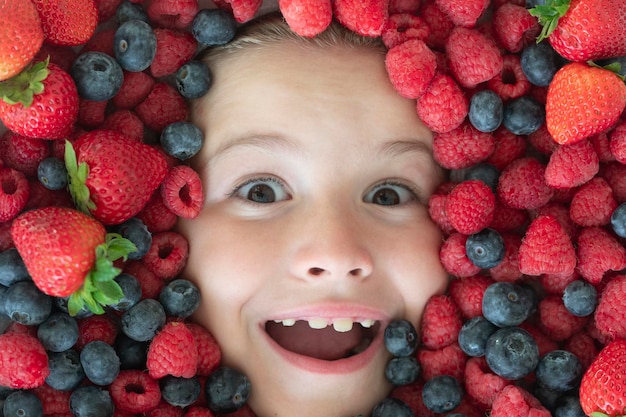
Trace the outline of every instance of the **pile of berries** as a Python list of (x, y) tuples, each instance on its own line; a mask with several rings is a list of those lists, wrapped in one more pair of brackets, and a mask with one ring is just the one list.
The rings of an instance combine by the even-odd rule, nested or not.
[[(439, 257), (453, 278), (447, 294), (434, 296), (427, 305), (419, 333), (404, 321), (393, 322), (384, 333), (387, 347), (394, 356), (385, 373), (396, 389), (373, 411), (374, 416), (541, 416), (584, 416), (598, 411), (611, 416), (626, 415), (626, 325), (621, 312), (626, 306), (626, 182), (626, 89), (620, 64), (626, 62), (625, 0), (280, 0), (277, 5), (293, 31), (304, 36), (316, 36), (333, 20), (364, 36), (380, 36), (388, 49), (386, 65), (392, 84), (402, 96), (416, 100), (416, 113), (434, 133), (434, 157), (452, 176), (429, 200), (429, 213), (446, 236)], [(0, 119), (7, 130), (0, 139), (0, 380), (4, 415), (144, 416), (254, 416), (245, 403), (251, 386), (244, 375), (220, 365), (220, 348), (207, 331), (187, 320), (199, 303), (199, 293), (191, 282), (178, 278), (188, 256), (188, 241), (172, 229), (178, 217), (195, 218), (204, 198), (198, 174), (185, 163), (202, 147), (202, 132), (188, 121), (190, 99), (201, 97), (211, 86), (211, 71), (196, 59), (198, 50), (229, 42), (240, 24), (255, 17), (263, 0), (214, 0), (215, 8), (201, 8), (197, 0), (17, 0), (0, 3)]]

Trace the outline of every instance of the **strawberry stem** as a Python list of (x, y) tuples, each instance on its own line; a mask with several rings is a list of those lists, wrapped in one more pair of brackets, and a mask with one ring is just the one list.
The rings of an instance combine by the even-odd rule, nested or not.
[(571, 0), (546, 0), (545, 5), (538, 5), (533, 8), (529, 9), (529, 13), (533, 16), (537, 17), (542, 29), (541, 33), (537, 36), (537, 43), (541, 42), (551, 34), (557, 26), (559, 19), (564, 16), (569, 9)]
[(89, 173), (89, 166), (84, 162), (78, 164), (76, 154), (72, 144), (70, 141), (66, 140), (64, 156), (66, 168), (68, 173), (68, 188), (74, 202), (78, 210), (86, 214), (90, 215), (90, 211), (96, 208), (95, 204), (90, 198), (90, 191), (86, 184), (86, 180)]
[(49, 73), (48, 67), (49, 61), (49, 56), (46, 60), (33, 64), (31, 64), (18, 74), (5, 81), (0, 82), (0, 96), (7, 104), (14, 105), (20, 103), (26, 108), (30, 107), (33, 101), (34, 95), (42, 93), (44, 89), (43, 81), (46, 79)]

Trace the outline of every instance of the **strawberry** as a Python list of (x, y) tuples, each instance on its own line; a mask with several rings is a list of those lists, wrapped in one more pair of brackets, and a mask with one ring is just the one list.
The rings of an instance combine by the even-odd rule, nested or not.
[(6, 80), (18, 74), (34, 57), (44, 42), (44, 35), (38, 13), (30, 0), (1, 0), (0, 5), (0, 20), (2, 24), (0, 28), (0, 81)]
[(583, 410), (587, 415), (615, 417), (626, 415), (626, 405), (624, 398), (626, 375), (626, 340), (618, 339), (606, 345), (591, 364), (583, 376), (580, 387), (580, 403)]
[(77, 46), (86, 43), (94, 33), (98, 22), (98, 10), (94, 0), (31, 0), (38, 11), (45, 36), (47, 42), (57, 45), (72, 46)]
[(546, 104), (546, 123), (548, 130), (556, 142), (563, 144), (570, 144), (606, 130), (613, 126), (618, 120), (626, 105), (626, 86), (623, 80), (610, 70), (575, 62), (564, 65), (555, 75), (548, 89)]
[(554, 50), (570, 61), (585, 61), (626, 55), (626, 35), (623, 28), (626, 23), (625, 0), (550, 0), (544, 5), (540, 5), (530, 10), (530, 14), (537, 17), (543, 28), (538, 40), (542, 40), (547, 37)]

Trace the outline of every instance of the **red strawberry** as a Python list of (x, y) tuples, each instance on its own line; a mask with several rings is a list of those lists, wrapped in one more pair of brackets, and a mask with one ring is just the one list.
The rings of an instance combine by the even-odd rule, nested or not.
[(620, 339), (607, 344), (600, 352), (583, 376), (580, 387), (580, 403), (585, 414), (590, 415), (597, 412), (602, 413), (610, 417), (614, 417), (626, 415), (626, 403), (623, 398), (626, 391), (626, 340)]
[(31, 0), (34, 4), (39, 14), (46, 39), (49, 43), (68, 46), (76, 46), (84, 44), (90, 39), (94, 32), (98, 23), (98, 11), (94, 0)]
[(0, 81), (6, 80), (18, 74), (34, 57), (43, 43), (44, 37), (40, 19), (36, 9), (30, 0), (2, 0), (0, 4), (0, 20), (2, 24), (0, 28)]
[(16, 389), (31, 389), (43, 385), (50, 372), (48, 365), (48, 358), (45, 349), (36, 337), (26, 333), (14, 332), (6, 332), (0, 335), (0, 385)]
[(590, 66), (584, 63), (575, 62), (564, 65), (554, 76), (548, 88), (546, 104), (546, 123), (548, 130), (556, 142), (563, 144), (574, 143), (600, 132), (607, 130), (615, 124), (626, 107), (626, 86), (623, 80), (613, 72), (606, 69)]
[(152, 340), (148, 351), (146, 364), (149, 374), (153, 378), (158, 379), (168, 375), (178, 377), (191, 378), (196, 374), (198, 362), (198, 352), (194, 340), (194, 336), (185, 323), (179, 322), (169, 322), (162, 328)]

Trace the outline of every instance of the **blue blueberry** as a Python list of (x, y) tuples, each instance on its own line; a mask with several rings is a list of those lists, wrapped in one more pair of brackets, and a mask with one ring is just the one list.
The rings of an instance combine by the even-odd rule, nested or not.
[(465, 322), (459, 332), (458, 339), (459, 346), (463, 352), (470, 356), (475, 357), (484, 356), (488, 338), (499, 328), (492, 323), (481, 316), (476, 316)]
[(125, 0), (120, 4), (116, 10), (116, 19), (119, 25), (132, 20), (140, 20), (149, 23), (149, 18), (147, 14), (140, 3), (133, 3), (127, 0)]
[(44, 187), (50, 190), (60, 190), (66, 188), (68, 183), (68, 177), (67, 170), (64, 163), (61, 159), (54, 157), (49, 157), (42, 160), (39, 164), (37, 170), (37, 177), (38, 179)]
[(168, 316), (185, 318), (190, 316), (200, 305), (200, 292), (196, 285), (189, 281), (184, 279), (176, 279), (167, 283), (160, 292), (159, 300)]
[(231, 413), (236, 411), (246, 404), (250, 394), (251, 386), (249, 379), (243, 374), (235, 369), (225, 366), (221, 366), (209, 375), (205, 383), (205, 394), (208, 406), (214, 413)]
[(525, 5), (526, 8), (528, 9), (533, 8), (539, 5), (545, 5), (546, 1), (547, 0), (526, 0)]
[(226, 10), (217, 8), (218, 9), (202, 9), (196, 15), (192, 23), (191, 30), (193, 36), (201, 45), (208, 46), (214, 46), (223, 45), (231, 41), (235, 36), (237, 29), (237, 23), (232, 14)]
[(569, 312), (576, 316), (583, 317), (591, 315), (595, 310), (598, 300), (598, 296), (596, 288), (585, 280), (576, 280), (567, 285), (562, 295), (564, 305)]
[(411, 356), (404, 356), (402, 357), (396, 357), (391, 359), (388, 363), (385, 369), (385, 374), (387, 378), (392, 385), (397, 386), (407, 385), (417, 380), (421, 371), (421, 367), (415, 357)]
[(86, 376), (92, 383), (103, 386), (111, 384), (115, 379), (119, 373), (120, 369), (120, 360), (114, 348), (106, 342), (100, 340), (96, 340), (85, 345), (80, 354), (80, 361)]
[(196, 154), (201, 148), (204, 141), (204, 136), (201, 130), (194, 124), (187, 122), (175, 122), (165, 127), (161, 133), (160, 138), (160, 143), (166, 153), (180, 160), (185, 160), (190, 158)]
[(126, 311), (132, 307), (140, 301), (142, 296), (142, 292), (141, 285), (135, 277), (126, 273), (121, 273), (113, 280), (122, 288), (123, 296), (116, 304), (110, 304), (109, 307), (117, 311)]
[(194, 403), (199, 398), (201, 391), (201, 385), (199, 381), (196, 377), (188, 378), (176, 377), (168, 375), (159, 380), (160, 389), (163, 400), (172, 405), (179, 407), (186, 407)]
[(538, 383), (547, 388), (555, 391), (562, 392), (568, 391), (578, 386), (584, 370), (582, 365), (577, 356), (570, 352), (565, 350), (554, 350), (546, 354), (540, 359), (535, 371), (536, 378)]
[(38, 326), (37, 331), (37, 336), (40, 341), (46, 350), (54, 352), (62, 352), (71, 348), (77, 342), (79, 335), (78, 325), (76, 319), (64, 312), (53, 312), (45, 321)]
[(62, 391), (71, 391), (80, 385), (85, 380), (85, 374), (81, 364), (79, 355), (74, 349), (70, 349), (63, 352), (48, 352), (48, 364), (50, 372), (48, 377), (45, 378), (46, 383), (53, 388)]
[(113, 417), (115, 407), (108, 391), (94, 386), (84, 386), (76, 389), (70, 396), (70, 410), (74, 417)]
[(540, 401), (540, 403), (550, 411), (553, 411), (556, 407), (563, 395), (563, 393), (548, 389), (544, 387), (539, 384), (534, 384), (532, 392), (535, 397)]
[(16, 248), (10, 248), (0, 253), (0, 284), (7, 287), (11, 286), (14, 282), (29, 280), (31, 279), (24, 263)]
[(40, 291), (32, 281), (20, 281), (10, 285), (4, 295), (4, 313), (8, 316), (15, 322), (26, 325), (38, 325), (44, 322), (48, 318), (52, 311), (52, 298)]
[(399, 357), (412, 355), (416, 350), (418, 342), (418, 335), (416, 330), (412, 323), (408, 320), (398, 319), (390, 322), (385, 329), (384, 334), (384, 342), (387, 349), (392, 355)]
[(121, 67), (114, 58), (104, 53), (95, 51), (88, 51), (78, 56), (75, 60), (71, 68), (70, 72), (78, 91), (79, 96), (85, 99), (95, 101), (102, 101), (109, 100), (117, 94), (121, 87), (123, 80), (123, 71)]
[(574, 394), (569, 394), (561, 397), (558, 402), (552, 413), (553, 417), (587, 417), (582, 408), (579, 397)]
[(425, 406), (430, 410), (436, 413), (445, 413), (454, 409), (460, 404), (463, 398), (463, 391), (460, 384), (454, 377), (447, 375), (439, 375), (428, 380), (424, 385), (422, 392), (422, 399)]
[(530, 83), (537, 86), (543, 87), (547, 87), (550, 83), (555, 74), (561, 66), (561, 59), (548, 42), (534, 43), (526, 47), (521, 53), (520, 61), (522, 70)]
[(3, 417), (43, 417), (43, 406), (40, 399), (32, 391), (22, 390), (16, 390), (9, 395), (4, 401), (3, 408), (2, 406)]
[(142, 342), (152, 340), (158, 330), (165, 324), (166, 318), (166, 314), (162, 306), (157, 300), (151, 299), (143, 299), (128, 310), (122, 315), (121, 322), (121, 328), (124, 334), (134, 340)]
[(543, 105), (536, 100), (528, 96), (523, 96), (510, 100), (504, 107), (504, 115), (503, 124), (507, 130), (516, 135), (528, 135), (539, 129), (545, 123), (545, 109)]
[(496, 374), (508, 380), (516, 380), (525, 377), (534, 371), (539, 361), (539, 351), (537, 343), (527, 331), (518, 327), (506, 327), (498, 330), (488, 339), (485, 352), (485, 358), (491, 370)]
[(210, 70), (202, 61), (192, 60), (182, 65), (176, 73), (175, 81), (177, 89), (182, 96), (189, 99), (196, 99), (206, 95), (212, 84), (212, 74)]
[(493, 165), (486, 163), (478, 163), (464, 170), (463, 175), (463, 181), (474, 180), (478, 180), (483, 181), (486, 185), (490, 187), (495, 194), (496, 192), (500, 174), (500, 171)]
[(147, 358), (147, 351), (149, 346), (149, 342), (138, 342), (121, 333), (116, 339), (115, 346), (116, 351), (120, 360), (120, 369), (126, 370), (127, 369), (145, 369)]
[(508, 282), (497, 282), (488, 286), (484, 293), (482, 301), (482, 313), (485, 318), (497, 326), (502, 327), (519, 325), (527, 319), (534, 310), (536, 306), (536, 299), (535, 294), (529, 287), (514, 283)]
[(613, 212), (610, 219), (611, 224), (612, 228), (617, 235), (623, 238), (626, 238), (626, 202), (619, 205)]
[(503, 102), (500, 96), (492, 90), (485, 89), (474, 94), (470, 100), (469, 110), (468, 115), (470, 123), (478, 130), (482, 132), (493, 132), (500, 126), (503, 120)]
[(131, 241), (136, 246), (137, 250), (128, 254), (128, 258), (132, 260), (137, 260), (142, 259), (149, 250), (152, 243), (152, 235), (145, 224), (138, 217), (133, 217), (118, 225), (116, 225), (111, 228), (111, 232), (120, 234), (123, 237)]
[(468, 236), (465, 246), (466, 251), (466, 255), (473, 264), (480, 268), (488, 269), (496, 267), (504, 259), (505, 253), (505, 243), (500, 233), (490, 228), (486, 228), (479, 232)]
[(414, 417), (414, 414), (409, 406), (401, 400), (396, 398), (388, 397), (383, 400), (375, 406), (372, 413), (372, 417)]
[(141, 20), (129, 20), (118, 27), (114, 36), (114, 48), (115, 58), (123, 70), (134, 72), (139, 72), (148, 68), (155, 58), (157, 46), (157, 41), (155, 33), (149, 24)]

